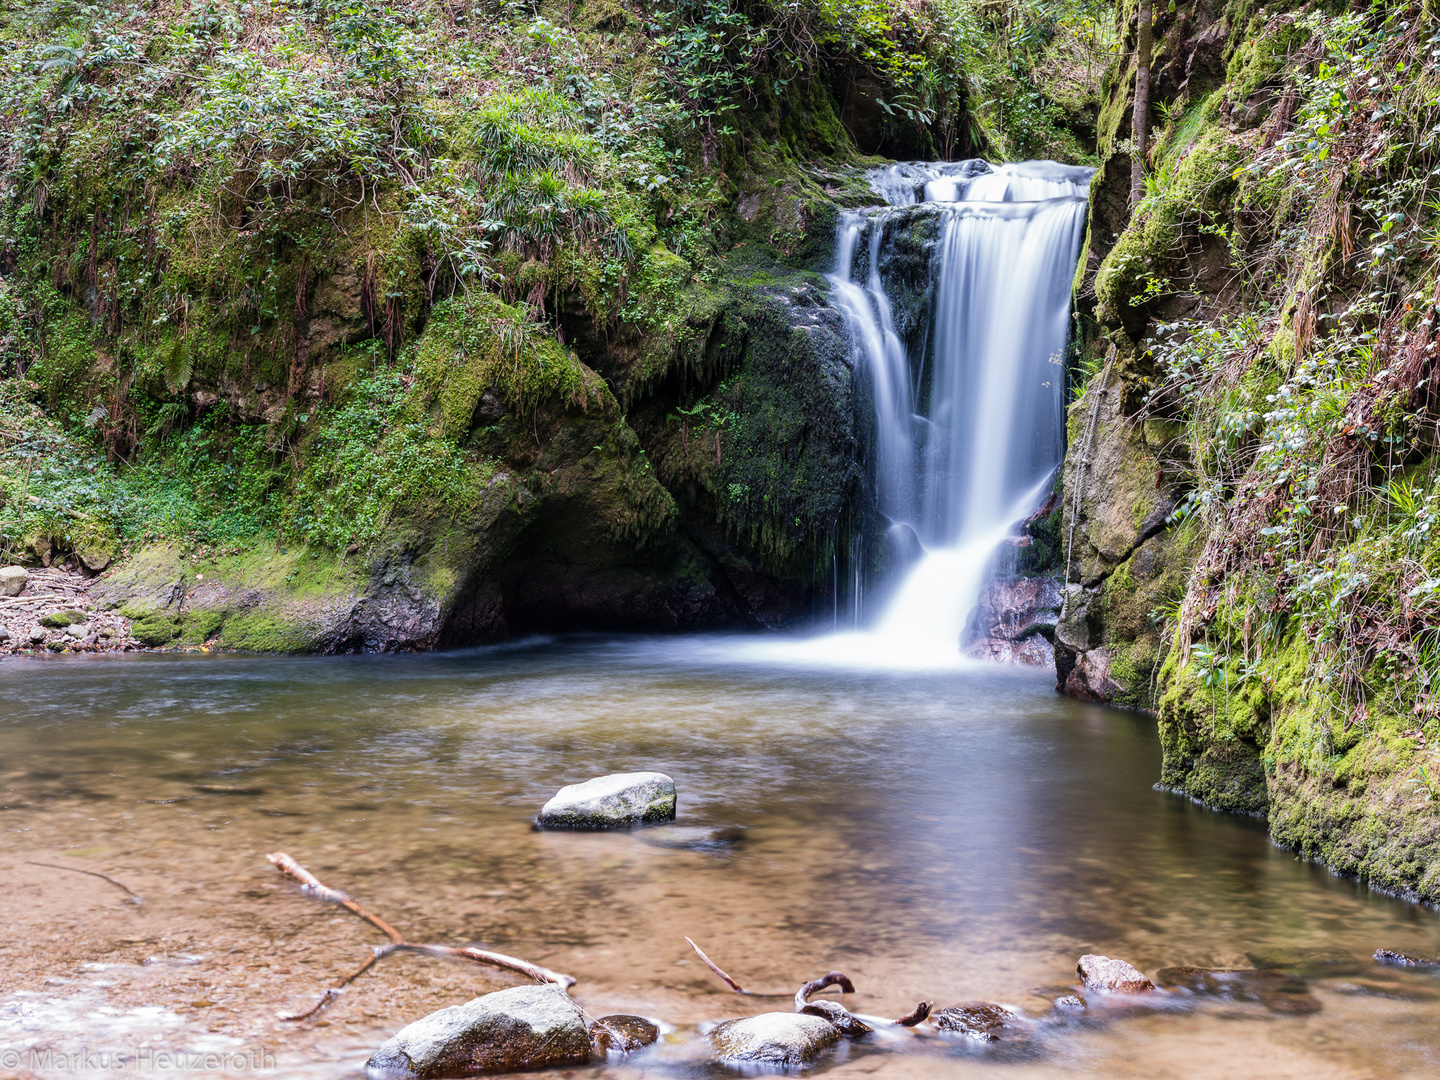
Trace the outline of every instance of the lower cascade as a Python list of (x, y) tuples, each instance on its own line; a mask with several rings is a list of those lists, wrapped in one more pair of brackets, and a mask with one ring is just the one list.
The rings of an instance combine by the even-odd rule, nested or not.
[[(885, 526), (884, 549), (895, 569), (877, 583), (883, 602), (873, 619), (857, 595), (855, 618), (865, 628), (810, 643), (836, 658), (908, 665), (955, 661), (963, 628), (985, 582), (993, 551), (1017, 522), (1043, 501), (1064, 453), (1065, 356), (1071, 287), (1084, 228), (1089, 169), (1042, 161), (993, 166), (978, 160), (953, 163), (903, 163), (872, 173), (870, 180), (887, 207), (846, 212), (838, 225), (835, 268), (829, 279), (857, 353), (857, 369), (873, 401), (875, 506)], [(897, 216), (937, 215), (931, 266), (934, 296), (908, 346), (896, 328), (895, 304), (881, 275)]]

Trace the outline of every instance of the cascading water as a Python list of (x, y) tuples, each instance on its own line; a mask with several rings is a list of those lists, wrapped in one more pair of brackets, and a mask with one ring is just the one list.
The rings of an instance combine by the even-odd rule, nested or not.
[[(1083, 231), (1090, 169), (1042, 161), (996, 166), (978, 160), (955, 163), (900, 163), (871, 174), (870, 181), (888, 207), (844, 213), (838, 226), (835, 269), (828, 277), (856, 352), (857, 374), (867, 382), (874, 410), (874, 470), (876, 509), (886, 524), (890, 551), (912, 553), (877, 619), (856, 608), (863, 629), (740, 651), (755, 658), (861, 666), (922, 667), (954, 664), (960, 660), (960, 638), (989, 570), (992, 554), (1014, 525), (1041, 502), (1064, 453), (1064, 363), (1071, 286)], [(937, 277), (924, 345), (913, 356), (895, 327), (894, 306), (881, 277), (887, 219), (920, 203), (941, 217), (930, 271)]]
[[(911, 383), (911, 365), (894, 334), (876, 263), (881, 220), (873, 221), (866, 293), (874, 314), (853, 303), (842, 303), (876, 399), (878, 509), (893, 530), (911, 529), (925, 550), (868, 636), (886, 654), (940, 659), (957, 655), (963, 626), (984, 582), (990, 554), (1012, 525), (1036, 505), (1064, 453), (1064, 353), (1068, 331), (1069, 295), (1084, 224), (1085, 194), (1092, 170), (1039, 161), (990, 169), (983, 161), (948, 165), (896, 164), (873, 178), (891, 206), (923, 201), (940, 204), (941, 232), (934, 260), (938, 275), (932, 319), (933, 349), (929, 372), (916, 379), (909, 398), (890, 388)], [(845, 237), (857, 223), (842, 221), (834, 283), (837, 290), (851, 289)], [(924, 415), (901, 415), (915, 397), (928, 399)]]

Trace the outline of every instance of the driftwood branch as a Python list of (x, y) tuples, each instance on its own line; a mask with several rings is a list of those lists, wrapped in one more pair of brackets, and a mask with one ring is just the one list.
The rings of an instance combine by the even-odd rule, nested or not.
[(381, 959), (395, 952), (410, 952), (433, 956), (464, 960), (522, 974), (539, 983), (553, 984), (567, 990), (576, 983), (575, 977), (533, 964), (521, 959), (471, 946), (457, 947), (409, 941), (400, 931), (380, 917), (365, 909), (344, 892), (328, 887), (286, 853), (276, 852), (267, 855), (267, 859), (283, 874), (300, 884), (303, 892), (322, 901), (343, 907), (387, 936), (388, 944), (372, 947), (373, 955), (354, 972), (326, 991), (314, 1007), (303, 1013), (280, 1015), (281, 1020), (298, 1021), (311, 1019), (338, 997), (346, 987), (368, 971)]
[(128, 902), (138, 905), (143, 904), (143, 899), (124, 884), (102, 873), (73, 867), (34, 861), (27, 861), (27, 865), (34, 865), (64, 871), (83, 874), (101, 879), (118, 888), (126, 894)]
[(789, 992), (758, 992), (745, 989), (733, 978), (713, 962), (697, 944), (688, 937), (684, 938), (704, 964), (736, 993), (740, 995), (761, 998), (787, 998), (792, 996)]

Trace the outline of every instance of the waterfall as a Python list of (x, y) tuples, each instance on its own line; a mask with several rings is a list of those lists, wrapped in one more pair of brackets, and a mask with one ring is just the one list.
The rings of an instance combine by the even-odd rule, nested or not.
[[(816, 640), (845, 655), (860, 649), (867, 662), (923, 663), (955, 660), (967, 616), (978, 599), (993, 551), (1013, 526), (1041, 501), (1064, 454), (1064, 355), (1068, 328), (1070, 291), (1083, 229), (1090, 170), (1043, 161), (991, 167), (983, 160), (954, 163), (900, 163), (871, 175), (872, 186), (889, 204), (884, 210), (847, 212), (838, 224), (835, 268), (829, 278), (857, 354), (857, 372), (867, 381), (874, 407), (876, 508), (889, 527), (890, 543), (917, 552), (870, 630)], [(882, 237), (891, 208), (933, 203), (941, 226), (931, 268), (937, 277), (925, 357), (911, 357), (895, 328), (891, 301), (881, 280)]]

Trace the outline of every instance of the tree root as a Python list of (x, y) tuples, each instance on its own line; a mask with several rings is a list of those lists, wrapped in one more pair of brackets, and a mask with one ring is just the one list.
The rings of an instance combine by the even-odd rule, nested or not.
[[(829, 1001), (813, 1002), (809, 1000), (812, 995), (831, 986), (838, 986), (841, 992), (847, 994), (856, 992), (852, 980), (841, 971), (831, 971), (820, 977), (803, 984), (793, 995), (795, 1012), (819, 1016), (829, 1021), (846, 1037), (853, 1038), (872, 1033), (874, 1029), (866, 1020), (911, 1028), (928, 1019), (933, 1003), (926, 1001), (920, 1002), (910, 1014), (894, 1020), (879, 1020), (873, 1017), (861, 1019), (837, 1002)], [(788, 994), (749, 991), (712, 961), (691, 938), (685, 937), (687, 942), (706, 966), (737, 994), (761, 998), (792, 997)]]
[(515, 957), (469, 946), (456, 947), (409, 941), (401, 932), (383, 919), (365, 909), (344, 892), (328, 887), (286, 853), (276, 852), (267, 855), (267, 859), (283, 874), (300, 884), (303, 892), (321, 901), (343, 907), (390, 938), (388, 944), (372, 947), (373, 955), (354, 972), (326, 991), (314, 1007), (304, 1013), (280, 1014), (279, 1019), (287, 1021), (301, 1021), (311, 1019), (337, 998), (347, 986), (364, 974), (381, 959), (396, 952), (410, 952), (433, 956), (465, 960), (522, 974), (540, 983), (555, 985), (566, 991), (578, 981), (572, 976), (554, 971)]

